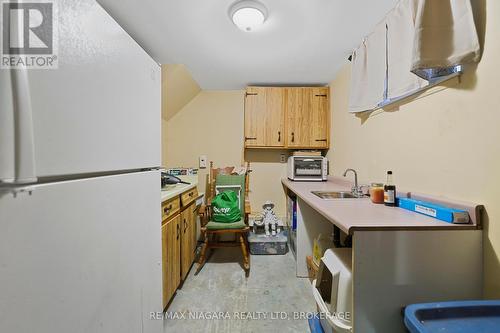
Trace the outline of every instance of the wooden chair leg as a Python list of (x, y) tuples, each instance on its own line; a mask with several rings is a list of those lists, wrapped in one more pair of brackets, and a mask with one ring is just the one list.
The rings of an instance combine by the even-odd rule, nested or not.
[(197, 275), (200, 271), (204, 265), (206, 261), (206, 253), (208, 248), (209, 236), (205, 231), (204, 234), (204, 242), (201, 251), (198, 263), (197, 271), (196, 269), (195, 275)]
[(240, 234), (239, 237), (241, 247), (243, 255), (243, 262), (245, 270), (247, 276), (249, 275), (250, 265), (249, 258), (249, 254), (247, 250), (247, 247), (245, 239), (243, 234)]
[[(212, 248), (209, 246), (208, 245), (206, 254), (205, 258), (205, 262), (206, 261), (210, 260), (211, 257), (215, 249), (216, 248)], [(209, 239), (208, 243), (210, 244), (210, 242), (215, 243), (218, 241), (217, 234), (213, 234), (209, 235), (207, 233), (207, 238)]]

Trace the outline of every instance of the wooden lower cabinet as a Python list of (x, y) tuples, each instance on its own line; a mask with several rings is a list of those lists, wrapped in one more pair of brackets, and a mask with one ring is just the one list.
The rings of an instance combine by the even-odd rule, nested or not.
[(164, 221), (162, 227), (162, 264), (163, 296), (163, 308), (167, 305), (174, 294), (181, 281), (180, 276), (180, 263), (181, 251), (180, 228), (181, 215), (177, 215), (177, 216), (169, 220)]
[(186, 200), (190, 197), (191, 190), (174, 199), (168, 200), (163, 206), (170, 206), (171, 203), (181, 202), (187, 202), (186, 206), (179, 207), (179, 212), (173, 217), (169, 214), (164, 214), (164, 216), (171, 216), (164, 219), (162, 223), (162, 260), (163, 282), (163, 308), (167, 306), (181, 282), (186, 278), (195, 258), (195, 251), (197, 243), (197, 209), (194, 199)]
[(194, 260), (194, 252), (196, 245), (196, 228), (195, 203), (193, 202), (181, 212), (181, 280), (185, 279)]

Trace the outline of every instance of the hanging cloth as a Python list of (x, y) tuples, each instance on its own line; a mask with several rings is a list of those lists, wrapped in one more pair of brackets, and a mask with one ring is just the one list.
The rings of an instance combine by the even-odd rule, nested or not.
[(350, 112), (360, 112), (374, 109), (384, 98), (386, 70), (386, 27), (385, 22), (381, 22), (370, 35), (366, 37), (358, 48), (352, 53), (351, 90), (349, 108)]
[(412, 0), (416, 9), (415, 14), (415, 31), (413, 41), (413, 53), (411, 71), (423, 78), (429, 80), (437, 76), (449, 75), (455, 66), (478, 62), (480, 58), (481, 51), (470, 0)]
[(386, 16), (387, 33), (387, 100), (396, 99), (409, 94), (428, 85), (428, 81), (421, 78), (410, 71), (412, 65), (413, 55), (413, 38), (415, 34), (415, 29), (414, 20), (417, 0), (401, 0), (391, 12)]

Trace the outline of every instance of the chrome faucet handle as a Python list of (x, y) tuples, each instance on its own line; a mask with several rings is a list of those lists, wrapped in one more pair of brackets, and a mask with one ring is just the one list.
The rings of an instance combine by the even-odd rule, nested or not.
[(365, 196), (365, 194), (363, 190), (366, 188), (370, 189), (370, 185), (364, 184), (361, 185), (360, 184), (356, 190), (356, 194), (361, 197), (364, 196)]
[(360, 187), (358, 185), (358, 181), (357, 174), (356, 170), (349, 168), (350, 169), (346, 169), (343, 175), (345, 177), (346, 177), (348, 172), (352, 172), (354, 175), (354, 183), (351, 189), (351, 191), (354, 195), (359, 196), (360, 191)]

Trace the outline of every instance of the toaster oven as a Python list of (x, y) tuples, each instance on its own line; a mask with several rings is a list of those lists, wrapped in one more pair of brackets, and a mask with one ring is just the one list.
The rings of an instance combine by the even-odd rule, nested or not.
[(287, 167), (288, 177), (290, 180), (299, 181), (326, 181), (328, 174), (328, 161), (326, 157), (318, 156), (290, 156), (288, 159), (288, 163)]

